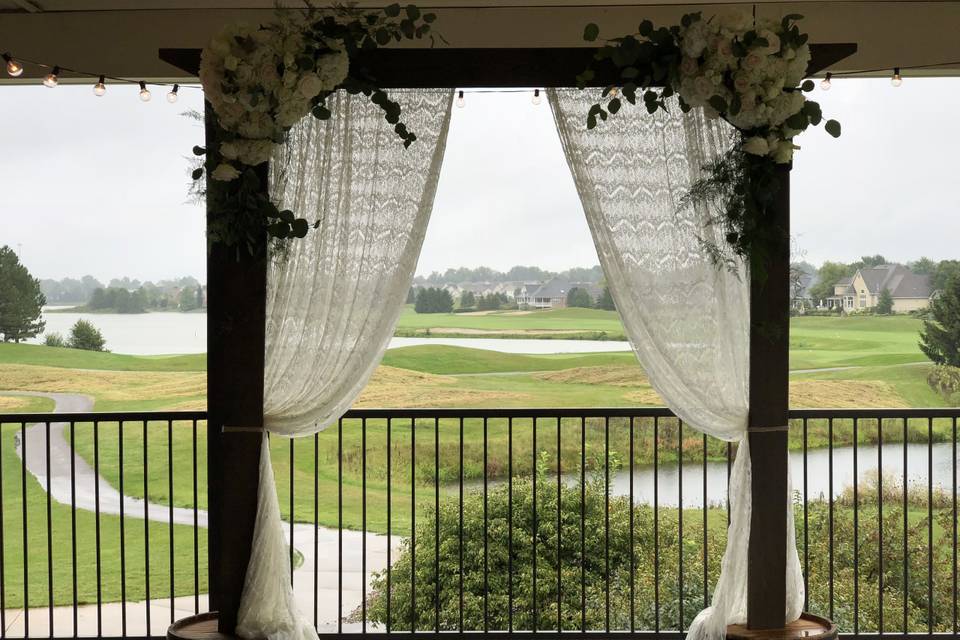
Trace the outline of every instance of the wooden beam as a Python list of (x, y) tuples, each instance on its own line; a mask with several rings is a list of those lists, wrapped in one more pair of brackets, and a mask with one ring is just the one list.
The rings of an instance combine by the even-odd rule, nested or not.
[(779, 186), (770, 224), (776, 230), (777, 242), (772, 248), (766, 275), (761, 279), (751, 276), (750, 309), (750, 375), (749, 443), (751, 459), (751, 522), (748, 558), (748, 629), (779, 629), (785, 627), (786, 577), (786, 536), (794, 534), (786, 530), (787, 502), (787, 460), (789, 311), (790, 240), (789, 236), (790, 176), (788, 165), (777, 168)]
[[(219, 631), (233, 635), (250, 552), (257, 507), (261, 434), (248, 432), (222, 433), (223, 426), (261, 427), (263, 423), (263, 382), (266, 290), (266, 237), (265, 233), (262, 241), (249, 252), (246, 246), (229, 247), (212, 242), (207, 259), (208, 304), (207, 319), (207, 346), (208, 422), (207, 426), (208, 504), (209, 519), (208, 542), (210, 611), (219, 611)], [(217, 187), (208, 183), (207, 216), (208, 222), (218, 215), (212, 190)], [(208, 104), (206, 116), (207, 143), (211, 142), (213, 118)]]
[[(367, 69), (386, 88), (425, 88), (438, 87), (461, 88), (492, 87), (574, 87), (576, 76), (590, 64), (596, 51), (595, 47), (573, 47), (569, 48), (530, 48), (514, 49), (492, 48), (380, 49), (362, 52), (350, 63)], [(812, 75), (832, 65), (855, 52), (857, 44), (849, 43), (811, 44), (811, 60), (807, 73)], [(200, 49), (159, 49), (161, 59), (193, 75), (199, 73)], [(620, 83), (613, 67), (600, 67), (592, 85), (600, 87)]]

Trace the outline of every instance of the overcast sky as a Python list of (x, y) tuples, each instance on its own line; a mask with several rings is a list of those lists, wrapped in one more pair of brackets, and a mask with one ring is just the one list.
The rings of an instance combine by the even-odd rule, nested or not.
[[(187, 201), (188, 163), (191, 146), (202, 142), (202, 127), (181, 113), (201, 106), (200, 91), (183, 89), (178, 104), (168, 104), (159, 88), (150, 103), (139, 102), (136, 87), (111, 86), (104, 98), (95, 97), (88, 86), (6, 86), (0, 87), (0, 243), (20, 248), (25, 265), (39, 278), (77, 277), (89, 273), (103, 280), (123, 276), (152, 280), (187, 275), (204, 278), (203, 208)], [(954, 111), (960, 100), (960, 79), (908, 79), (896, 90), (885, 80), (836, 79), (830, 92), (814, 91), (826, 115), (842, 121), (844, 134), (838, 141), (815, 129), (801, 136), (792, 183), (793, 233), (804, 258), (816, 264), (828, 259), (849, 261), (863, 254), (880, 252), (892, 260), (960, 258), (960, 190), (957, 185), (960, 132)], [(455, 108), (436, 203), (418, 268), (420, 274), (451, 267), (484, 265), (503, 270), (518, 263), (556, 270), (596, 264), (596, 256), (546, 101), (534, 107), (529, 93), (467, 94), (465, 109)]]

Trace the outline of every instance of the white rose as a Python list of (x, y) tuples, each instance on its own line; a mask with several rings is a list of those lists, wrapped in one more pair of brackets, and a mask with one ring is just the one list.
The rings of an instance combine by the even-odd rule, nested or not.
[(788, 140), (781, 140), (775, 148), (771, 149), (769, 155), (773, 158), (776, 163), (781, 164), (789, 163), (792, 159), (794, 150), (794, 146), (792, 142)]
[(720, 15), (719, 22), (720, 27), (732, 32), (742, 32), (748, 30), (752, 25), (752, 17), (747, 13), (740, 11), (731, 11)]
[(699, 70), (699, 66), (696, 59), (684, 56), (681, 62), (680, 69), (682, 74), (688, 76), (693, 76), (697, 74)]
[(220, 163), (211, 174), (212, 179), (220, 181), (230, 181), (239, 177), (240, 173), (236, 168), (226, 163)]
[(324, 89), (324, 84), (320, 77), (315, 73), (310, 72), (303, 75), (298, 82), (297, 89), (300, 94), (306, 99), (311, 99), (320, 93)]
[(340, 50), (336, 50), (321, 57), (317, 64), (317, 68), (323, 86), (323, 90), (331, 91), (341, 84), (346, 78), (349, 72), (349, 57), (345, 51)]
[(758, 136), (754, 136), (744, 140), (741, 146), (744, 152), (754, 155), (762, 156), (767, 155), (770, 149), (766, 139)]
[(227, 55), (224, 59), (224, 68), (231, 71), (236, 70), (239, 63), (239, 59), (235, 56), (231, 55)]
[(763, 64), (763, 57), (759, 54), (755, 52), (751, 52), (743, 59), (742, 64), (743, 68), (749, 71), (757, 69)]
[(734, 87), (738, 93), (743, 94), (747, 93), (750, 88), (752, 84), (748, 76), (742, 73), (738, 73), (734, 78)]
[(760, 49), (760, 52), (766, 55), (770, 55), (779, 53), (781, 48), (781, 41), (778, 35), (777, 35), (772, 31), (768, 29), (759, 31), (758, 36), (767, 40), (769, 46)]

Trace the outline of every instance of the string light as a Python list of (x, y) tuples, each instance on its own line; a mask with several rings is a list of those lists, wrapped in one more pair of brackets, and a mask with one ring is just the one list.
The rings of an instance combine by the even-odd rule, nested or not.
[(2, 56), (6, 64), (6, 70), (8, 74), (13, 77), (19, 77), (23, 72), (23, 65), (16, 60), (8, 53), (3, 53)]
[(145, 102), (149, 102), (152, 96), (149, 90), (148, 90), (144, 81), (139, 81), (140, 90), (139, 95), (141, 101)]
[(102, 74), (99, 78), (97, 83), (93, 86), (93, 91), (96, 96), (101, 97), (106, 93), (105, 78)]
[(535, 88), (534, 93), (532, 99), (532, 104), (535, 105), (539, 105), (541, 102), (540, 90)]
[(173, 103), (177, 102), (178, 96), (179, 84), (174, 84), (170, 92), (167, 93), (166, 98), (169, 103)]
[(891, 82), (892, 86), (897, 87), (902, 86), (902, 79), (899, 67), (895, 67), (893, 72), (893, 76), (891, 78)]
[(43, 85), (49, 88), (53, 88), (58, 85), (59, 79), (60, 67), (55, 65), (52, 69), (50, 73), (45, 76), (42, 82)]
[(825, 78), (821, 81), (820, 85), (822, 90), (826, 91), (830, 90), (832, 85), (831, 83), (832, 73), (827, 72)]
[(458, 92), (458, 96), (456, 100), (456, 105), (459, 109), (465, 107), (465, 101), (464, 92), (465, 91), (461, 90)]

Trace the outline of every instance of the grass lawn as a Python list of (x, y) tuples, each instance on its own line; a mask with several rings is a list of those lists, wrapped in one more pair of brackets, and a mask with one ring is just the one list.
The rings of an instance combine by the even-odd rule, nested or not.
[(624, 330), (617, 312), (596, 309), (572, 308), (538, 311), (498, 311), (461, 314), (417, 314), (412, 305), (406, 305), (399, 319), (396, 332), (397, 336), (454, 335), (465, 337), (522, 337), (565, 338), (589, 337), (594, 339), (625, 340)]
[(100, 352), (92, 352), (66, 348), (48, 347), (39, 345), (0, 343), (0, 365), (6, 364), (32, 365), (53, 367), (121, 371), (154, 371), (158, 372), (191, 371), (206, 371), (206, 354), (200, 354), (165, 356), (138, 356)]
[[(54, 604), (64, 605), (73, 603), (73, 567), (77, 574), (77, 600), (80, 604), (97, 602), (96, 515), (84, 510), (76, 510), (76, 537), (72, 532), (72, 508), (51, 500), (49, 522), (47, 518), (47, 495), (33, 476), (27, 474), (24, 488), (21, 463), (15, 449), (15, 439), (20, 433), (20, 425), (6, 424), (0, 426), (0, 463), (2, 467), (3, 541), (3, 598), (5, 608), (23, 607), (24, 590), (24, 557), (27, 563), (28, 602), (30, 606), (45, 606), (49, 600), (48, 570), (52, 559), (53, 577), (52, 591)], [(125, 520), (124, 543), (125, 571), (121, 569), (120, 517), (100, 515), (101, 601), (119, 601), (124, 587), (128, 601), (142, 600), (146, 596), (145, 529), (143, 520), (129, 517)], [(170, 594), (170, 527), (160, 523), (151, 523), (148, 528), (150, 553), (150, 592), (152, 597), (164, 597)], [(176, 595), (188, 595), (194, 593), (193, 527), (174, 526), (173, 576)], [(199, 530), (200, 593), (206, 592), (206, 530)], [(18, 399), (27, 401), (19, 410), (40, 412), (52, 410), (52, 402), (43, 398)], [(27, 501), (26, 538), (24, 542), (23, 495)], [(75, 539), (77, 556), (75, 566), (72, 551)], [(48, 555), (48, 530), (52, 554)], [(125, 574), (125, 586), (120, 583)]]
[(928, 361), (918, 347), (918, 335), (923, 321), (909, 316), (853, 316), (849, 317), (799, 317), (791, 319), (790, 350), (790, 369), (806, 369), (845, 366), (874, 366)]

